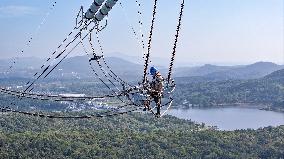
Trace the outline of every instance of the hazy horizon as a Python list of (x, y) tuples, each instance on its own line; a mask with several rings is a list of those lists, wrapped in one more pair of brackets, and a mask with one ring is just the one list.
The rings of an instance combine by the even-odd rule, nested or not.
[[(206, 65), (226, 66), (232, 66), (245, 65), (249, 65), (261, 62), (265, 62), (272, 63), (279, 65), (284, 65), (284, 64), (283, 64), (270, 61), (259, 60), (261, 61), (249, 62), (238, 62), (232, 63), (224, 61), (225, 62), (215, 62), (197, 61), (187, 61), (189, 62), (182, 61), (178, 61), (175, 63), (175, 67), (194, 67)], [(113, 57), (120, 58), (123, 60), (137, 64), (143, 65), (144, 61), (142, 57), (136, 56), (121, 57), (120, 55), (124, 55), (123, 53), (119, 53), (115, 52), (116, 55), (113, 53), (108, 54), (111, 56), (105, 56), (106, 58), (110, 57), (111, 58)], [(167, 63), (169, 59), (164, 58), (160, 57), (151, 57), (154, 59), (159, 60), (160, 58), (159, 64), (154, 66), (160, 66), (167, 67), (168, 65)], [(19, 58), (16, 60), (30, 58), (35, 58), (42, 61), (43, 63), (46, 59), (46, 57), (27, 56)], [(16, 57), (12, 57), (2, 58), (0, 56), (0, 60), (7, 60), (12, 63), (12, 62), (15, 58)], [(74, 55), (76, 56), (71, 56), (66, 59), (80, 56), (87, 56), (85, 55)], [(131, 57), (136, 60), (129, 60), (130, 58)], [(163, 63), (165, 64), (160, 64)]]

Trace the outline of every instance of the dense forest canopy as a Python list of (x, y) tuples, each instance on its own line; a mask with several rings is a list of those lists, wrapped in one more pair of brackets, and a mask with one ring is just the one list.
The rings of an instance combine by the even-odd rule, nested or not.
[(96, 158), (100, 157), (107, 158), (217, 158), (281, 158), (284, 154), (284, 127), (280, 126), (275, 128), (271, 127), (262, 128), (254, 130), (219, 131), (188, 121), (169, 116), (163, 118), (157, 119), (150, 115), (138, 113), (134, 113), (130, 115), (119, 116), (108, 118), (85, 120), (57, 120), (23, 116), (21, 115), (1, 113), (0, 124), (0, 155), (4, 158), (42, 158), (46, 157), (51, 158)]

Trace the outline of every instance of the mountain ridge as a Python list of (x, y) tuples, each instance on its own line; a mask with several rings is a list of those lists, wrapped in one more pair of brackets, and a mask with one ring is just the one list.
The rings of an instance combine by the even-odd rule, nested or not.
[[(173, 74), (174, 77), (195, 77), (202, 78), (206, 80), (217, 80), (240, 79), (253, 79), (263, 77), (277, 70), (284, 69), (284, 65), (278, 65), (274, 63), (270, 62), (258, 62), (248, 65), (226, 66), (221, 66), (209, 64), (206, 64), (202, 66), (194, 67), (178, 67), (174, 69)], [(74, 56), (67, 59), (60, 64), (53, 74), (56, 75), (63, 74), (68, 77), (67, 74), (71, 74), (73, 73), (77, 74), (83, 78), (92, 76), (92, 70), (89, 65), (87, 56)], [(123, 59), (123, 57), (114, 57), (106, 57), (105, 59), (107, 63), (112, 70), (119, 75), (128, 77), (130, 76), (134, 78), (143, 74), (143, 65), (140, 65), (134, 62)], [(10, 75), (14, 76), (20, 76), (31, 77), (31, 72), (36, 72), (44, 61), (43, 59), (31, 57), (26, 58), (22, 58), (17, 61), (14, 67), (15, 68)], [(12, 62), (11, 63), (12, 59), (5, 60), (1, 59), (0, 62), (0, 74), (5, 75), (4, 72), (7, 71)], [(162, 74), (166, 74), (168, 68), (162, 67), (158, 67)], [(95, 70), (100, 70), (95, 61), (91, 62), (93, 63)], [(101, 61), (100, 64), (104, 65), (104, 61)]]

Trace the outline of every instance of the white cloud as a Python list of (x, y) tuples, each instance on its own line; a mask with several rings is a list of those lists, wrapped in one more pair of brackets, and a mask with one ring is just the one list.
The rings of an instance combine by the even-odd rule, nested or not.
[(28, 15), (32, 15), (36, 13), (37, 11), (37, 9), (32, 7), (26, 6), (19, 6), (12, 5), (8, 6), (0, 7), (0, 17), (16, 17)]

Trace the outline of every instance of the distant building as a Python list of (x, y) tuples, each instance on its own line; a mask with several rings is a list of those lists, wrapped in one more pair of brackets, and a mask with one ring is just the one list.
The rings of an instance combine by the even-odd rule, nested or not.
[(59, 94), (59, 96), (64, 97), (84, 97), (87, 95), (83, 94)]

